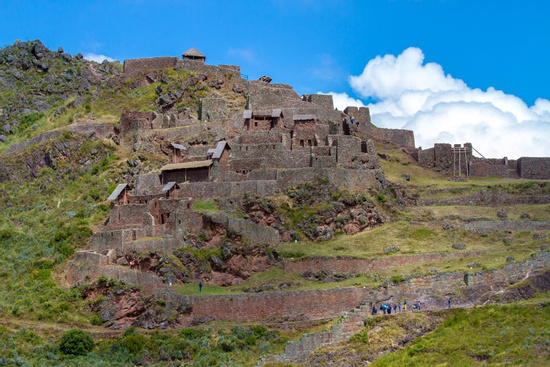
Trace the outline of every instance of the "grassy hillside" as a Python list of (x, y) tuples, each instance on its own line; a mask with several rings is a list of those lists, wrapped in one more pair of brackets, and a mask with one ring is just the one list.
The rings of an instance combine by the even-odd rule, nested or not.
[[(173, 108), (197, 117), (200, 98), (214, 95), (244, 104), (243, 95), (198, 84), (195, 74), (182, 70), (163, 70), (152, 74), (152, 82), (144, 86), (140, 79), (120, 79), (120, 63), (92, 63), (82, 58), (48, 50), (39, 41), (19, 42), (0, 51), (0, 264), (0, 346), (0, 365), (105, 365), (107, 360), (113, 365), (186, 363), (199, 366), (252, 364), (261, 354), (280, 352), (287, 337), (298, 336), (257, 327), (232, 327), (215, 324), (215, 329), (149, 333), (131, 331), (105, 339), (104, 329), (91, 326), (101, 322), (83, 298), (81, 290), (65, 284), (63, 277), (67, 261), (77, 250), (89, 247), (92, 230), (99, 228), (108, 216), (109, 206), (105, 199), (118, 183), (132, 181), (136, 175), (159, 166), (167, 157), (158, 146), (156, 151), (136, 151), (132, 143), (119, 141), (115, 133), (102, 137), (72, 134), (70, 127), (79, 124), (117, 125), (123, 110), (160, 111), (167, 107), (162, 96), (180, 95), (173, 101)], [(434, 253), (459, 254), (455, 258), (386, 268), (368, 273), (352, 274), (339, 280), (315, 281), (274, 266), (263, 272), (254, 273), (241, 284), (231, 287), (205, 285), (202, 295), (350, 287), (376, 287), (403, 277), (454, 271), (468, 272), (501, 268), (509, 261), (523, 261), (549, 242), (545, 237), (533, 238), (534, 231), (517, 230), (483, 233), (466, 231), (462, 225), (482, 220), (501, 221), (498, 211), (505, 211), (508, 220), (529, 221), (550, 221), (550, 206), (546, 204), (520, 204), (481, 206), (414, 206), (417, 201), (459, 198), (482, 191), (502, 192), (512, 197), (550, 196), (550, 183), (543, 181), (511, 181), (493, 178), (454, 182), (439, 173), (419, 167), (411, 157), (388, 145), (377, 144), (378, 151), (384, 155), (382, 166), (391, 185), (386, 192), (350, 193), (316, 183), (295, 187), (272, 198), (262, 198), (261, 205), (272, 205), (270, 214), (280, 216), (285, 229), (293, 230), (293, 241), (270, 246), (270, 255), (278, 254), (283, 261), (300, 261), (307, 258), (330, 259), (338, 258), (373, 259)], [(534, 320), (548, 319), (548, 308), (527, 306), (495, 307), (437, 315), (436, 320), (447, 318), (436, 331), (404, 351), (376, 362), (386, 365), (407, 364), (405, 358), (413, 358), (413, 364), (424, 365), (443, 357), (449, 365), (487, 362), (534, 364), (548, 359), (548, 325)], [(346, 235), (339, 229), (329, 241), (307, 240), (306, 232), (344, 200), (372, 206), (384, 219), (384, 224), (355, 235)], [(58, 342), (63, 332), (73, 326), (84, 327), (96, 337), (94, 351), (86, 357), (70, 357), (62, 353)], [(397, 335), (408, 321), (419, 327), (436, 326), (424, 314), (403, 318), (376, 320), (374, 325), (393, 327)], [(194, 203), (197, 211), (226, 212), (230, 217), (244, 218), (246, 213), (212, 200)], [(213, 256), (220, 256), (221, 249), (186, 249), (208, 267)], [(178, 283), (172, 288), (182, 294), (199, 294), (195, 283)], [(407, 206), (396, 203), (388, 192), (397, 188), (402, 192)], [(350, 342), (350, 347), (360, 350), (366, 342), (365, 332)], [(31, 138), (35, 142), (8, 154), (9, 149)], [(468, 341), (464, 335), (473, 329), (477, 341)], [(520, 341), (509, 342), (511, 333), (521, 335)], [(506, 348), (488, 347), (501, 339)], [(449, 334), (460, 340), (455, 351)], [(459, 256), (467, 251), (480, 251), (476, 256)], [(37, 139), (53, 131), (59, 132), (52, 138)], [(455, 244), (466, 245), (464, 250), (454, 248)], [(21, 327), (23, 320), (32, 324)]]

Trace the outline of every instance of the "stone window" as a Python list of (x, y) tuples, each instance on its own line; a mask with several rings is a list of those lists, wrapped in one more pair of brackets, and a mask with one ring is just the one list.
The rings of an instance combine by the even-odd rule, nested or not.
[(304, 140), (300, 140), (300, 147), (304, 147)]

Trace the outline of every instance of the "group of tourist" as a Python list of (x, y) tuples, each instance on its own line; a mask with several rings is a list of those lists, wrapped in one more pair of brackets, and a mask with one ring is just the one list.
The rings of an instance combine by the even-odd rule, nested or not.
[[(408, 304), (406, 299), (402, 305), (400, 301), (398, 304), (390, 305), (383, 303), (378, 309), (385, 314), (391, 314), (393, 309), (394, 314), (403, 312), (407, 310), (407, 306)], [(412, 305), (413, 312), (415, 310), (421, 311), (421, 304), (419, 300), (417, 303)], [(377, 305), (373, 303), (372, 310), (372, 315), (377, 315), (378, 311)], [(448, 308), (451, 308), (451, 297), (448, 300)]]
[[(384, 303), (379, 307), (379, 310), (384, 314), (390, 314), (393, 312), (394, 314), (403, 312), (407, 310), (408, 304), (407, 300), (404, 300), (403, 305), (400, 301), (398, 304), (391, 305)], [(421, 311), (421, 305), (420, 301), (415, 304), (413, 304), (413, 310), (416, 310)], [(378, 309), (376, 305), (374, 304), (373, 303), (372, 310), (372, 315), (376, 315), (378, 313)]]
[[(354, 117), (356, 116), (351, 116), (350, 120), (349, 121), (350, 125), (353, 126), (355, 122), (358, 128), (359, 124), (359, 121)], [(347, 119), (344, 121), (347, 122)]]

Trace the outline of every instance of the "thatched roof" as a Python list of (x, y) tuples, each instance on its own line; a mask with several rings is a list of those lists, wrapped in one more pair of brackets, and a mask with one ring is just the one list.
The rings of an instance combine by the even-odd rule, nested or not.
[(168, 171), (172, 170), (189, 169), (207, 167), (208, 167), (213, 164), (212, 160), (201, 160), (203, 161), (182, 162), (184, 163), (168, 164), (166, 165), (161, 168), (161, 171)]
[(205, 58), (205, 55), (203, 54), (195, 48), (193, 47), (191, 48), (182, 54), (183, 57), (202, 58)]
[(316, 120), (316, 116), (314, 115), (294, 115), (293, 118), (294, 121), (309, 120)]

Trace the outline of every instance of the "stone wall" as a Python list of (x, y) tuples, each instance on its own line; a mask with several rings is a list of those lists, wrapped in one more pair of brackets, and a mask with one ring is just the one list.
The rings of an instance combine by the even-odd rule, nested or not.
[(178, 58), (176, 68), (179, 68), (190, 71), (200, 74), (204, 74), (213, 77), (230, 80), (241, 81), (240, 66), (234, 65), (219, 65), (219, 66), (204, 64), (196, 61), (179, 59)]
[(518, 173), (520, 177), (526, 179), (550, 179), (550, 158), (534, 157), (522, 157), (517, 160)]
[(352, 159), (358, 154), (360, 154), (362, 150), (361, 145), (361, 139), (357, 137), (352, 136), (340, 135), (328, 135), (328, 144), (331, 146), (336, 146), (337, 148), (336, 152), (337, 160), (338, 164), (346, 164), (351, 163)]
[(178, 57), (154, 57), (152, 58), (147, 58), (133, 59), (125, 60), (123, 66), (123, 71), (125, 75), (130, 77), (138, 74), (160, 69), (165, 68), (172, 68), (176, 66), (178, 62)]
[(475, 222), (467, 223), (464, 225), (464, 229), (474, 232), (479, 233), (486, 233), (506, 231), (527, 231), (546, 230), (550, 230), (550, 222), (538, 221), (477, 221)]
[(303, 96), (303, 100), (317, 105), (323, 108), (330, 109), (334, 109), (333, 99), (333, 95), (312, 94), (310, 95), (305, 95)]
[(253, 294), (239, 294), (228, 296), (210, 296), (206, 297), (196, 296), (180, 296), (161, 290), (156, 294), (167, 298), (176, 297), (182, 297), (191, 304), (193, 310), (191, 314), (185, 315), (185, 319), (181, 321), (185, 324), (190, 325), (194, 319), (209, 318), (219, 321), (249, 322), (258, 320), (269, 321), (293, 321), (326, 319), (338, 317), (345, 311), (354, 308), (365, 297), (369, 294), (370, 290), (366, 288), (351, 288), (347, 289), (338, 289), (307, 291), (296, 291), (275, 293)]
[(377, 184), (377, 175), (383, 175), (383, 171), (381, 169), (367, 170), (339, 169), (324, 169), (323, 171), (325, 176), (333, 183), (339, 187), (345, 189), (352, 191), (362, 191)]
[(419, 149), (417, 152), (418, 162), (420, 166), (429, 168), (434, 166), (435, 158), (435, 152), (434, 148), (431, 148), (427, 149)]
[(362, 302), (379, 304), (384, 301), (393, 304), (406, 299), (411, 304), (421, 301), (423, 309), (438, 309), (445, 308), (448, 297), (452, 296), (455, 307), (468, 306), (488, 300), (500, 290), (524, 278), (526, 273), (533, 273), (546, 270), (550, 261), (550, 252), (542, 252), (522, 263), (510, 264), (499, 270), (483, 272), (467, 273), (453, 272), (413, 278), (395, 285), (373, 289), (368, 287), (306, 291), (296, 291), (275, 293), (204, 296), (181, 296), (168, 291), (164, 288), (158, 289), (157, 296), (168, 298), (181, 298), (192, 305), (193, 311), (189, 314), (183, 315), (178, 319), (183, 326), (189, 326), (196, 320), (206, 318), (222, 321), (247, 322), (260, 321), (270, 321), (317, 320), (337, 317), (354, 308)]
[(458, 258), (479, 256), (486, 253), (493, 252), (497, 252), (502, 250), (482, 250), (478, 251), (469, 251), (446, 253), (431, 253), (411, 255), (391, 256), (372, 259), (306, 259), (294, 262), (285, 261), (283, 267), (285, 271), (290, 271), (302, 274), (306, 271), (318, 272), (316, 271), (324, 271), (349, 274), (366, 274), (370, 272), (413, 264), (418, 264)]
[(361, 136), (366, 139), (372, 139), (379, 142), (392, 144), (401, 147), (408, 147), (415, 148), (414, 132), (410, 130), (379, 128), (372, 124), (369, 109), (366, 107), (348, 107), (343, 111), (348, 117), (349, 120), (353, 115), (356, 122), (359, 122), (359, 125), (350, 126), (352, 131), (356, 131)]
[(508, 166), (501, 162), (501, 164), (497, 164), (493, 162), (489, 161), (480, 161), (476, 162), (472, 162), (469, 167), (469, 172), (471, 177), (508, 177), (508, 173), (509, 169)]
[(109, 231), (105, 231), (93, 233), (91, 243), (91, 250), (95, 252), (100, 253), (103, 251), (116, 248), (122, 246), (123, 240), (123, 230), (113, 230)]
[(367, 128), (366, 136), (380, 142), (386, 143), (390, 143), (399, 147), (408, 147), (415, 148), (414, 132), (412, 130), (379, 128), (371, 124)]
[(230, 218), (226, 214), (220, 213), (205, 213), (205, 220), (224, 227), (228, 229), (227, 230), (242, 236), (243, 239), (253, 244), (276, 244), (280, 242), (280, 237), (278, 231), (272, 228), (263, 226), (243, 219)]
[(143, 215), (147, 210), (148, 206), (145, 204), (129, 204), (125, 205), (114, 205), (111, 209), (109, 216), (109, 225), (134, 225), (139, 226), (144, 224)]
[(247, 193), (252, 194), (272, 195), (276, 193), (278, 189), (277, 182), (273, 180), (251, 180), (253, 181), (231, 182), (214, 182), (192, 183), (186, 183), (181, 185), (181, 195), (191, 197), (197, 199), (207, 199), (215, 197), (232, 197), (241, 196)]
[(227, 107), (226, 100), (221, 98), (201, 98), (201, 104), (199, 114), (199, 119), (203, 121), (220, 121), (224, 120), (228, 118), (227, 111)]
[(121, 131), (122, 135), (125, 135), (132, 131), (147, 129), (153, 129), (152, 122), (157, 116), (154, 112), (125, 111), (121, 114), (120, 123)]
[(441, 205), (446, 206), (450, 205), (467, 206), (497, 206), (517, 204), (546, 204), (550, 203), (550, 197), (546, 195), (538, 196), (512, 196), (504, 192), (496, 190), (486, 190), (480, 189), (480, 190), (470, 195), (445, 199), (437, 199), (417, 200), (416, 204), (419, 206), (428, 206)]

